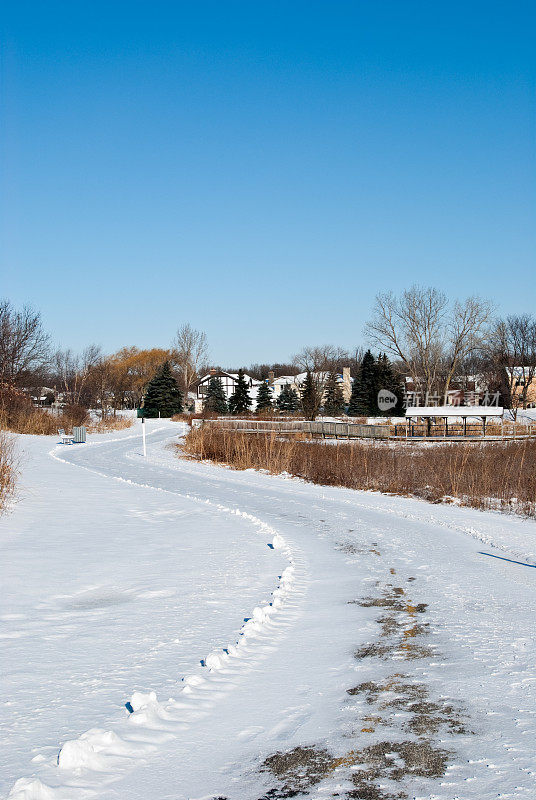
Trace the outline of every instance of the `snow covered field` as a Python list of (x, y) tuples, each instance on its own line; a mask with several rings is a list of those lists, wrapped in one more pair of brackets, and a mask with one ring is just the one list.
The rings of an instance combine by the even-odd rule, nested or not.
[(148, 423), (148, 459), (142, 459), (139, 429), (91, 437), (88, 446), (58, 446), (51, 437), (18, 437), (25, 460), (19, 500), (12, 513), (0, 521), (2, 549), (2, 795), (19, 800), (137, 799), (254, 800), (282, 797), (452, 798), (533, 798), (536, 794), (536, 650), (534, 639), (536, 524), (519, 518), (342, 489), (324, 488), (293, 480), (181, 460), (170, 446), (183, 426), (154, 419)]

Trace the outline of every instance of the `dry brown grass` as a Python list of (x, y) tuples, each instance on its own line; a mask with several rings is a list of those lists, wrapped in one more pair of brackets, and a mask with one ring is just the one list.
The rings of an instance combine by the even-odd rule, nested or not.
[(340, 443), (334, 446), (304, 440), (300, 437), (284, 438), (275, 433), (253, 434), (222, 430), (207, 425), (191, 431), (185, 439), (185, 451), (192, 457), (224, 463), (238, 469), (264, 469), (274, 474), (287, 473), (318, 484), (378, 491), (422, 498), (433, 502), (450, 501), (455, 497), (461, 504), (483, 509), (497, 508), (536, 517), (536, 440), (479, 444), (450, 443), (429, 448), (411, 447), (404, 445), (387, 446), (381, 443)]
[(88, 417), (86, 409), (78, 406), (65, 407), (60, 414), (55, 414), (45, 409), (31, 407), (5, 408), (0, 411), (0, 427), (15, 433), (39, 435), (53, 435), (57, 433), (58, 429), (63, 428), (67, 433), (72, 431), (73, 426), (87, 425)]
[(65, 406), (60, 413), (55, 413), (53, 409), (34, 407), (29, 397), (19, 390), (12, 388), (2, 388), (0, 392), (0, 429), (8, 430), (15, 433), (37, 435), (55, 435), (59, 429), (64, 429), (66, 433), (72, 433), (73, 427), (84, 425), (91, 432), (102, 432), (125, 429), (131, 426), (133, 422), (132, 418), (120, 416), (111, 416), (99, 421), (92, 421), (86, 408), (78, 405)]
[(8, 501), (14, 494), (16, 485), (17, 469), (17, 465), (13, 439), (0, 430), (0, 515), (4, 512)]
[(87, 430), (91, 433), (104, 433), (110, 431), (114, 431), (127, 429), (132, 426), (134, 421), (132, 417), (114, 416), (87, 423)]

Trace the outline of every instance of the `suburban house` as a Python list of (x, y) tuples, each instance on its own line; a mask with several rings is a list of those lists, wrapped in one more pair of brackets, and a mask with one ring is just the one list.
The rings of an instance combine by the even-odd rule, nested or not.
[[(238, 381), (238, 373), (232, 373), (219, 370), (213, 369), (200, 379), (197, 385), (195, 403), (195, 411), (199, 413), (202, 409), (206, 391), (209, 383), (211, 379), (216, 377), (220, 379), (227, 401), (231, 397)], [(254, 402), (252, 408), (255, 407), (258, 388), (262, 382), (244, 373), (244, 377), (248, 386), (250, 396)]]
[(274, 401), (276, 401), (280, 395), (284, 387), (288, 386), (293, 389), (297, 390), (296, 380), (296, 376), (291, 375), (281, 376), (275, 379), (273, 371), (268, 374), (268, 383), (272, 391)]
[[(205, 394), (210, 380), (215, 377), (220, 379), (227, 401), (232, 396), (238, 379), (238, 374), (214, 369), (199, 380), (196, 391), (195, 404), (195, 412), (202, 411)], [(303, 372), (296, 375), (290, 375), (280, 376), (276, 378), (273, 372), (269, 372), (266, 381), (271, 388), (273, 401), (277, 401), (284, 387), (288, 386), (300, 394), (307, 373)], [(345, 403), (349, 402), (352, 386), (349, 367), (344, 367), (342, 373), (336, 377), (340, 385)], [(255, 407), (258, 388), (264, 381), (258, 380), (245, 373), (244, 378), (248, 384), (250, 395), (253, 401), (252, 411)], [(325, 384), (329, 376), (328, 372), (313, 373), (314, 379)]]
[(33, 390), (29, 389), (22, 390), (25, 392), (29, 393), (34, 406), (41, 407), (51, 406), (54, 402), (56, 392), (54, 388), (44, 387), (38, 387)]
[(480, 405), (482, 400), (486, 397), (486, 387), (479, 376), (467, 376), (454, 378), (445, 398), (439, 393), (433, 393), (427, 397), (422, 383), (418, 381), (417, 385), (412, 377), (406, 376), (404, 380), (404, 387), (407, 406), (438, 406), (443, 405), (446, 399), (446, 405), (458, 406), (463, 405), (467, 406)]
[[(290, 376), (281, 376), (275, 379), (273, 373), (269, 373), (268, 382), (272, 389), (274, 400), (277, 400), (284, 386), (289, 386), (299, 394), (307, 374), (305, 371), (296, 375)], [(345, 403), (349, 403), (352, 386), (352, 380), (350, 376), (350, 367), (344, 367), (342, 373), (337, 376), (338, 383), (340, 385)], [(325, 383), (329, 376), (329, 372), (318, 372), (313, 374), (314, 380), (320, 383)]]
[(522, 403), (524, 391), (526, 390), (525, 404), (527, 408), (536, 408), (536, 367), (519, 366), (510, 368), (506, 370), (510, 384), (512, 388), (512, 394), (516, 401), (515, 405)]

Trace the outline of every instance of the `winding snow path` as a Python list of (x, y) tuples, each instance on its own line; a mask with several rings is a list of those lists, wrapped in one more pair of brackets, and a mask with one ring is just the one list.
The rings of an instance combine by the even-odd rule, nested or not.
[[(461, 702), (477, 735), (438, 738), (454, 754), (444, 778), (415, 780), (415, 798), (522, 798), (536, 795), (533, 746), (536, 729), (536, 682), (534, 630), (536, 575), (536, 526), (527, 520), (404, 499), (309, 485), (302, 482), (181, 460), (167, 445), (177, 439), (177, 424), (149, 422), (148, 460), (141, 458), (139, 436), (94, 437), (87, 447), (54, 447), (41, 437), (20, 437), (27, 454), (22, 495), (12, 515), (2, 520), (3, 578), (2, 640), (6, 691), (1, 732), (5, 755), (0, 787), (15, 800), (75, 800), (86, 797), (143, 800), (228, 797), (232, 800), (256, 800), (274, 784), (258, 767), (269, 754), (308, 743), (341, 754), (356, 746), (356, 708), (348, 706), (348, 687), (389, 674), (392, 664), (376, 659), (354, 659), (354, 651), (376, 637), (377, 613), (350, 602), (382, 591), (388, 585), (411, 587), (412, 602), (426, 604), (435, 657), (402, 665), (438, 695)], [(337, 770), (311, 791), (311, 797), (328, 798), (348, 787), (348, 776)]]

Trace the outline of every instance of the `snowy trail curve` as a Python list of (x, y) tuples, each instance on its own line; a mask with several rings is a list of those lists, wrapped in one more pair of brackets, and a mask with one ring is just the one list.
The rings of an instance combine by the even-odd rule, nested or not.
[[(177, 426), (155, 424), (148, 440), (149, 459), (143, 460), (138, 439), (125, 436), (85, 448), (63, 448), (56, 453), (69, 464), (56, 462), (75, 499), (86, 491), (108, 493), (117, 510), (90, 508), (83, 542), (93, 541), (95, 526), (114, 531), (126, 513), (135, 530), (133, 555), (155, 560), (149, 579), (159, 582), (164, 563), (180, 542), (175, 522), (183, 520), (192, 542), (182, 554), (182, 585), (188, 573), (213, 590), (208, 597), (192, 590), (181, 610), (182, 643), (167, 658), (151, 660), (141, 682), (135, 680), (136, 662), (124, 674), (132, 689), (146, 687), (131, 697), (133, 714), (117, 722), (113, 703), (101, 706), (92, 727), (90, 713), (71, 700), (70, 709), (89, 721), (62, 751), (59, 768), (49, 756), (33, 777), (18, 784), (16, 799), (97, 797), (107, 798), (228, 798), (232, 800), (258, 800), (275, 782), (258, 768), (270, 753), (308, 744), (330, 749), (337, 757), (318, 785), (311, 785), (310, 796), (327, 798), (352, 788), (347, 751), (384, 736), (383, 723), (359, 723), (367, 709), (357, 697), (350, 705), (347, 690), (357, 684), (404, 672), (434, 696), (459, 700), (477, 735), (439, 731), (439, 744), (453, 754), (442, 778), (413, 777), (412, 793), (421, 798), (533, 797), (536, 789), (530, 741), (536, 733), (535, 652), (532, 620), (536, 588), (536, 541), (534, 524), (525, 520), (449, 507), (433, 507), (417, 501), (315, 486), (296, 481), (179, 460), (167, 446)], [(422, 648), (391, 650), (370, 648), (378, 627), (378, 612), (361, 601), (396, 590), (425, 609)], [(271, 572), (272, 579), (284, 575), (276, 614), (270, 604), (270, 557), (290, 561), (290, 572)], [(161, 594), (146, 611), (147, 621), (160, 612), (168, 642), (176, 610)], [(260, 606), (241, 631), (239, 648), (224, 654), (238, 609), (250, 614), (254, 605)], [(132, 638), (141, 650), (146, 646), (143, 611), (139, 603), (121, 606), (144, 635)], [(173, 660), (179, 651), (205, 647), (206, 668), (183, 656), (182, 671)], [(81, 603), (114, 603), (114, 596), (85, 586)], [(35, 510), (35, 497), (18, 522), (21, 536)], [(147, 691), (158, 684), (158, 697), (168, 688), (174, 700), (160, 702)], [(177, 691), (177, 674), (192, 675), (183, 692)], [(138, 584), (124, 589), (138, 596), (152, 590)], [(140, 538), (149, 534), (152, 541), (142, 553)], [(212, 623), (206, 622), (214, 603), (219, 612)], [(398, 713), (389, 725), (403, 725), (405, 718)], [(283, 549), (268, 550), (267, 543), (284, 544)], [(128, 530), (119, 543), (128, 548)], [(225, 589), (225, 573), (235, 583)]]
[[(38, 777), (18, 779), (9, 796), (14, 798), (63, 797), (66, 785), (69, 796), (83, 796), (95, 793), (87, 787), (89, 773), (97, 771), (99, 788), (113, 778), (124, 762), (129, 764), (144, 753), (154, 750), (156, 743), (173, 737), (174, 733), (187, 728), (197, 718), (206, 714), (207, 696), (217, 697), (223, 688), (213, 679), (216, 674), (225, 674), (225, 681), (230, 687), (243, 669), (250, 669), (271, 647), (282, 629), (299, 609), (299, 597), (303, 590), (306, 565), (300, 554), (295, 555), (278, 533), (253, 515), (207, 500), (202, 501), (169, 489), (136, 483), (132, 479), (113, 476), (120, 482), (144, 490), (163, 492), (197, 507), (202, 503), (202, 513), (208, 508), (219, 516), (217, 528), (227, 536), (230, 530), (221, 524), (221, 515), (244, 521), (256, 530), (256, 549), (264, 546), (280, 552), (288, 566), (279, 567), (281, 561), (273, 558), (273, 589), (266, 604), (249, 608), (243, 605), (243, 611), (252, 615), (243, 619), (237, 638), (226, 642), (226, 646), (214, 649), (197, 662), (197, 669), (181, 679), (176, 675), (181, 699), (158, 703), (155, 692), (134, 692), (126, 704), (131, 714), (126, 718), (131, 729), (112, 720), (116, 730), (93, 729), (64, 744), (57, 757), (48, 760), (40, 754), (33, 761), (44, 762), (40, 772), (52, 772), (52, 785), (47, 785)], [(78, 604), (80, 608), (114, 605), (115, 599), (112, 595), (100, 596), (90, 589), (82, 592), (82, 597)], [(96, 446), (115, 451), (119, 443), (131, 449), (131, 437), (125, 436)], [(70, 461), (59, 455), (65, 448), (56, 447), (49, 453), (58, 463), (71, 465)], [(104, 472), (86, 464), (83, 470), (103, 478), (110, 477)], [(169, 722), (166, 734), (155, 736), (154, 730), (163, 726), (165, 721)], [(166, 592), (150, 591), (144, 594), (166, 597)], [(93, 447), (89, 446), (86, 454), (92, 464)], [(232, 571), (227, 568), (226, 577), (232, 577)], [(165, 436), (169, 438), (169, 429), (164, 427)], [(278, 581), (277, 568), (282, 570)], [(23, 615), (3, 615), (15, 618)], [(201, 616), (208, 609), (201, 609)]]

